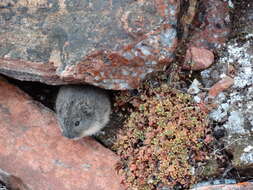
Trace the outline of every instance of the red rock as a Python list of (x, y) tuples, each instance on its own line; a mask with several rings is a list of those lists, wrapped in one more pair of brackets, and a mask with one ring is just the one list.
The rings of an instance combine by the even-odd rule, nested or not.
[(209, 91), (209, 96), (211, 97), (215, 97), (221, 92), (227, 89), (233, 85), (234, 83), (234, 79), (228, 76), (225, 77), (212, 86)]
[(49, 189), (56, 190), (121, 190), (125, 188), (120, 184), (121, 180), (115, 170), (115, 166), (118, 160), (114, 153), (107, 149), (91, 138), (86, 138), (79, 141), (71, 141), (61, 136), (54, 113), (40, 104), (35, 102), (26, 94), (17, 88), (5, 82), (0, 80), (0, 132), (1, 136), (0, 141), (0, 168), (9, 173), (20, 178), (30, 188), (36, 190), (47, 190)]
[(185, 60), (184, 69), (199, 70), (203, 70), (209, 67), (214, 61), (214, 56), (212, 52), (204, 48), (191, 47), (187, 49)]
[(229, 29), (230, 24), (229, 9), (228, 2), (217, 0), (200, 0), (198, 3), (199, 6), (198, 15), (195, 16), (196, 20), (194, 22), (192, 27), (190, 28), (195, 28), (195, 31), (194, 31), (189, 44), (191, 46), (202, 47), (207, 49), (211, 49), (218, 48), (224, 44), (225, 43), (230, 32), (230, 27)]
[(202, 187), (194, 188), (190, 190), (252, 190), (253, 188), (253, 183), (251, 182), (245, 182), (243, 183), (234, 184), (230, 184), (214, 185), (210, 185)]

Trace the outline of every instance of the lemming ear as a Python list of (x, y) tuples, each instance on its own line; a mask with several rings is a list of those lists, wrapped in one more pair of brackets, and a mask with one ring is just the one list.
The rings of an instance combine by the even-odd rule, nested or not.
[(91, 114), (95, 111), (94, 110), (92, 106), (87, 104), (88, 103), (84, 103), (83, 105), (82, 103), (80, 108), (82, 113)]

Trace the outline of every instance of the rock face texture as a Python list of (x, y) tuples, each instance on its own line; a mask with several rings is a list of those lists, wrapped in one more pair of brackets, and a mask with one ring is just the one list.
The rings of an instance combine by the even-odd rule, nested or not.
[(26, 0), (17, 1), (7, 0), (0, 3), (0, 72), (4, 74), (21, 80), (38, 81), (50, 84), (79, 83), (88, 83), (108, 89), (130, 89), (138, 87), (139, 83), (147, 74), (156, 70), (160, 70), (172, 60), (174, 51), (177, 44), (177, 15), (179, 11), (180, 1), (176, 0), (165, 1), (157, 0), (144, 1), (128, 0), (107, 1), (99, 0), (90, 1), (86, 0), (58, 0), (24, 1)]
[(108, 189), (113, 190), (120, 190), (125, 188), (120, 185), (120, 177), (116, 175), (115, 166), (118, 158), (110, 151), (104, 148), (98, 143), (90, 138), (86, 138), (79, 141), (72, 141), (64, 138), (58, 129), (55, 117), (52, 112), (41, 105), (36, 103), (20, 90), (4, 81), (0, 81), (0, 132), (1, 136), (0, 141), (0, 168), (9, 173), (20, 178), (31, 189), (39, 189), (84, 190), (89, 189), (104, 190)]
[(207, 0), (200, 0), (199, 3), (199, 11), (197, 16), (196, 14), (196, 20), (194, 24), (195, 29), (192, 36), (190, 41), (191, 41), (190, 45), (192, 46), (205, 48), (207, 49), (211, 49), (220, 48), (226, 41), (230, 31), (230, 22), (229, 9), (228, 2), (224, 1), (212, 0), (205, 1)]

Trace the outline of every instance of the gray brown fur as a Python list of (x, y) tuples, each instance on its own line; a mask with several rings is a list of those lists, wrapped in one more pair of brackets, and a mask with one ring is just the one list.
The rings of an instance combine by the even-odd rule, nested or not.
[(56, 103), (56, 111), (58, 119), (59, 124), (63, 135), (68, 138), (75, 139), (79, 139), (85, 136), (89, 136), (94, 134), (100, 130), (108, 123), (110, 115), (111, 109), (111, 105), (110, 100), (105, 90), (91, 86), (64, 86), (61, 87), (57, 96)]

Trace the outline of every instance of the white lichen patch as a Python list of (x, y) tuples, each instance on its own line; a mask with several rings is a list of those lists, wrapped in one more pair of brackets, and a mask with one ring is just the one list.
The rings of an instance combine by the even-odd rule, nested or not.
[[(228, 117), (228, 121), (223, 125), (233, 133), (238, 130), (239, 134), (246, 132), (242, 129), (245, 125), (244, 121), (247, 120), (252, 126), (253, 122), (253, 116), (251, 116), (253, 112), (253, 103), (250, 101), (252, 100), (253, 88), (251, 87), (253, 84), (253, 50), (252, 46), (253, 42), (251, 35), (247, 34), (245, 38), (245, 43), (240, 42), (240, 45), (236, 40), (232, 40), (227, 43), (227, 50), (224, 56), (221, 57), (219, 61), (220, 64), (229, 65), (233, 65), (235, 68), (234, 84), (232, 87), (232, 91), (230, 94), (226, 94), (226, 98), (217, 97), (216, 102), (219, 106), (211, 112), (210, 117), (212, 119), (219, 122), (226, 117)], [(211, 70), (201, 73), (203, 77), (207, 78), (206, 75), (211, 75)]]
[(227, 130), (230, 135), (237, 134), (247, 134), (247, 132), (244, 127), (245, 127), (244, 124), (244, 117), (242, 113), (238, 111), (232, 111), (229, 116), (228, 121), (224, 126)]
[(248, 164), (252, 164), (253, 162), (253, 150), (250, 152), (246, 152), (242, 154), (240, 158), (241, 162), (247, 165)]
[[(202, 72), (201, 75), (205, 80), (205, 87), (210, 85), (212, 81), (210, 79), (214, 78), (219, 81), (222, 77), (223, 73), (228, 74), (228, 70), (223, 68), (234, 68), (234, 73), (230, 76), (234, 78), (234, 85), (228, 90), (222, 93), (215, 98), (214, 103), (219, 106), (209, 114), (211, 120), (218, 122), (220, 127), (226, 129), (226, 135), (223, 139), (226, 147), (230, 147), (229, 150), (238, 150), (231, 153), (234, 157), (233, 162), (235, 167), (246, 168), (253, 165), (253, 146), (250, 145), (253, 134), (253, 62), (253, 34), (246, 34), (243, 40), (233, 39), (228, 42), (226, 48), (227, 48), (223, 53), (218, 62), (214, 67)], [(248, 140), (246, 144), (246, 139)]]
[(210, 118), (216, 121), (220, 122), (223, 118), (227, 116), (229, 107), (229, 104), (225, 103), (224, 103), (219, 106), (218, 107), (218, 108), (212, 111), (209, 116), (210, 116)]
[(200, 91), (201, 83), (196, 79), (195, 78), (187, 91), (189, 94), (198, 94)]
[(226, 64), (232, 64), (236, 67), (237, 71), (236, 75), (234, 78), (234, 87), (237, 88), (243, 88), (245, 87), (253, 84), (253, 73), (252, 75), (253, 67), (253, 63), (252, 65), (253, 58), (253, 54), (248, 51), (252, 48), (253, 44), (253, 43), (251, 39), (251, 35), (248, 34), (245, 38), (246, 41), (247, 39), (246, 43), (242, 44), (238, 44), (237, 42), (233, 41), (228, 43), (227, 47), (227, 51), (228, 55), (221, 58), (219, 62)]
[(252, 152), (253, 150), (253, 146), (250, 145), (244, 148), (244, 152)]

